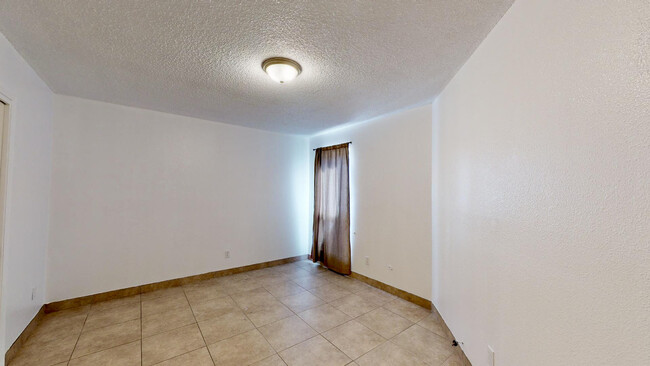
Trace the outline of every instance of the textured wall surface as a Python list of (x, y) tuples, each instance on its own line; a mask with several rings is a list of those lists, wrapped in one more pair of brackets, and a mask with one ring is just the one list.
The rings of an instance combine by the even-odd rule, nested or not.
[[(513, 0), (397, 1), (388, 0), (274, 1), (208, 1), (174, 0), (152, 1), (113, 0), (0, 0), (0, 29), (57, 94), (64, 94), (270, 130), (308, 134), (342, 123), (360, 121), (405, 107), (431, 102), (511, 4)], [(260, 68), (261, 61), (272, 56), (290, 57), (301, 63), (304, 71), (296, 81), (285, 85), (275, 84)]]
[[(431, 298), (431, 130), (432, 118), (430, 105), (402, 111), (365, 122), (333, 129), (311, 137), (310, 144), (313, 148), (350, 141), (350, 174), (352, 270), (427, 299)], [(310, 159), (310, 182), (313, 182), (313, 170), (314, 152)], [(310, 212), (313, 213), (313, 185), (310, 185)], [(369, 256), (369, 265), (365, 264), (365, 256)]]
[(518, 0), (441, 94), (434, 106), (434, 163), (434, 245), (433, 300), (475, 366), (488, 366), (488, 344), (495, 348), (497, 366), (600, 365), (650, 365), (650, 3), (645, 0), (612, 1), (608, 0)]
[[(50, 192), (52, 136), (52, 93), (4, 37), (0, 34), (0, 100), (5, 96), (11, 99), (12, 114), (10, 123), (8, 180), (5, 219), (2, 302), (0, 306), (2, 319), (0, 322), (5, 328), (1, 335), (4, 341), (0, 346), (4, 351), (12, 344), (38, 311), (44, 301), (46, 252), (48, 237), (48, 223)], [(32, 300), (32, 289), (36, 290)]]
[[(308, 239), (308, 214), (307, 159), (309, 155), (307, 138), (268, 132), (152, 111), (57, 95), (54, 100), (54, 136), (50, 238), (47, 275), (47, 302), (196, 274), (306, 254), (305, 243)], [(230, 250), (230, 259), (225, 259), (225, 250)]]

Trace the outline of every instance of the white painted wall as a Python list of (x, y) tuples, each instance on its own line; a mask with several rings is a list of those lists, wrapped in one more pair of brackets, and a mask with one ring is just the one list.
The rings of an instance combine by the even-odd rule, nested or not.
[(457, 338), (465, 343), (466, 352), (474, 366), (487, 366), (487, 346), (496, 348), (496, 366), (573, 365), (650, 365), (650, 22), (650, 4), (645, 0), (612, 1), (608, 0), (518, 0), (437, 99), (434, 108), (434, 183), (435, 187), (433, 301)]
[[(310, 140), (311, 149), (350, 141), (350, 177), (352, 270), (359, 273), (428, 299), (431, 298), (431, 153), (431, 127), (432, 121), (431, 104), (402, 111), (365, 122), (341, 127), (313, 136)], [(313, 163), (314, 155), (313, 150), (310, 159), (310, 235), (313, 210)], [(365, 265), (364, 256), (370, 256), (370, 265)], [(387, 265), (392, 265), (394, 269), (389, 271)]]
[[(2, 297), (0, 320), (3, 354), (14, 341), (35, 315), (44, 301), (46, 251), (48, 236), (48, 219), (51, 171), (52, 125), (52, 93), (46, 85), (22, 58), (4, 36), (0, 33), (0, 93), (11, 99), (12, 114), (10, 123), (11, 129), (9, 139), (9, 155), (4, 246)], [(36, 288), (35, 297), (32, 301), (32, 288)]]
[[(55, 99), (51, 232), (48, 259), (48, 302), (201, 273), (306, 254), (305, 243), (308, 239), (307, 190), (308, 138), (266, 132), (158, 112), (57, 95)], [(231, 259), (224, 259), (225, 250), (231, 250)]]

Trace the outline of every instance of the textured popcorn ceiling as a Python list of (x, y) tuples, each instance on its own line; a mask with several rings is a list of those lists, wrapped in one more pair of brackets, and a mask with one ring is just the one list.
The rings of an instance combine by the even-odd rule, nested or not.
[[(174, 0), (146, 1), (124, 0), (0, 0), (0, 30), (56, 93), (65, 94), (268, 130), (300, 134), (310, 134), (339, 124), (363, 120), (403, 108), (431, 101), (442, 89), (509, 7), (513, 0), (415, 0), (243, 1), (206, 1)], [(301, 63), (304, 72), (290, 84), (280, 85), (272, 81), (260, 68), (261, 61), (272, 56), (290, 57)]]

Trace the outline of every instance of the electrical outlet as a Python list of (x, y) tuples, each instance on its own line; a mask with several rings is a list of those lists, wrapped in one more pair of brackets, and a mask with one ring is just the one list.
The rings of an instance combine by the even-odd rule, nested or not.
[(367, 256), (365, 256), (365, 265), (369, 265), (369, 257)]
[(491, 366), (495, 366), (495, 352), (491, 346), (489, 344), (488, 347), (488, 365)]
[(228, 259), (230, 258), (230, 251), (228, 250), (226, 251), (225, 252), (225, 258)]

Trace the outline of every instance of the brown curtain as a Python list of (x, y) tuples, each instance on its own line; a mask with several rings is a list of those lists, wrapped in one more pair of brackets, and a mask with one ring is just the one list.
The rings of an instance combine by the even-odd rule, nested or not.
[(324, 148), (320, 148), (316, 150), (314, 174), (314, 208), (313, 231), (313, 243), (311, 257), (314, 262), (319, 261), (325, 266), (334, 271), (346, 275), (351, 273), (350, 233), (349, 194), (349, 158), (348, 143)]

